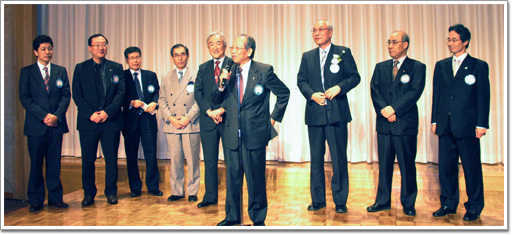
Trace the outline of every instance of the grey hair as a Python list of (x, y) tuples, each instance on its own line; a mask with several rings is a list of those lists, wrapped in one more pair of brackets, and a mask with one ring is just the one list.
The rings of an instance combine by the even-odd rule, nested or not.
[(206, 42), (208, 47), (209, 41), (209, 40), (212, 36), (219, 35), (220, 35), (223, 42), (224, 47), (228, 46), (227, 45), (227, 42), (226, 42), (224, 34), (218, 31), (213, 31), (215, 32), (211, 32), (207, 38)]

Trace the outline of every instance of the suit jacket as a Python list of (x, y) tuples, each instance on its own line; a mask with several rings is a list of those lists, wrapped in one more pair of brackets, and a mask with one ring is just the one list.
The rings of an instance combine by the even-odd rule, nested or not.
[[(319, 47), (304, 53), (303, 54), (298, 74), (297, 83), (301, 92), (307, 100), (305, 115), (305, 121), (306, 125), (324, 125), (338, 123), (346, 123), (352, 120), (348, 101), (346, 93), (358, 85), (360, 81), (360, 76), (357, 70), (356, 64), (349, 48), (332, 44), (326, 60), (323, 73), (324, 73), (325, 86), (326, 90), (338, 84), (341, 89), (340, 93), (332, 100), (327, 102), (327, 106), (321, 106), (311, 99), (313, 93), (320, 92), (324, 93), (320, 68)], [(330, 70), (332, 59), (334, 54), (339, 55), (342, 60), (338, 64), (340, 70), (334, 73)]]
[[(269, 141), (278, 134), (270, 122), (271, 118), (280, 123), (283, 118), (290, 94), (289, 90), (283, 82), (276, 75), (271, 65), (260, 63), (255, 61), (251, 61), (247, 82), (241, 106), (241, 124), (242, 139), (246, 148), (250, 150), (267, 147)], [(238, 65), (233, 65), (231, 72), (231, 76), (223, 91), (219, 91), (218, 84), (213, 86), (211, 95), (213, 103), (222, 103), (222, 107), (226, 110), (226, 117), (223, 142), (223, 145), (233, 150), (238, 149), (238, 126), (239, 128), (238, 113), (237, 84), (236, 73)], [(270, 92), (276, 95), (277, 99), (272, 113), (270, 113), (270, 107), (269, 102)], [(257, 95), (254, 89), (263, 89), (261, 94)]]
[[(425, 86), (426, 66), (420, 62), (406, 57), (398, 71), (395, 80), (392, 78), (393, 64), (393, 60), (391, 59), (377, 64), (374, 71), (371, 81), (371, 96), (377, 116), (376, 121), (376, 131), (381, 134), (406, 135), (417, 135), (418, 131), (419, 117), (417, 103), (423, 92)], [(390, 123), (387, 118), (381, 115), (381, 110), (387, 106), (391, 106), (395, 110), (395, 114), (397, 118), (395, 122)]]
[[(41, 136), (45, 134), (48, 128), (52, 128), (56, 133), (63, 134), (69, 132), (66, 117), (65, 115), (69, 105), (71, 96), (67, 71), (64, 67), (50, 63), (50, 72), (49, 89), (47, 92), (45, 84), (37, 63), (21, 68), (19, 87), (19, 93), (21, 104), (26, 109), (24, 128), (24, 135), (29, 136)], [(43, 121), (48, 112), (58, 117), (57, 127), (48, 127)]]
[[(125, 82), (123, 68), (121, 64), (105, 59), (105, 79), (108, 79), (107, 93), (99, 99), (97, 95), (96, 83), (94, 75), (94, 62), (92, 58), (76, 65), (74, 72), (72, 85), (73, 97), (78, 109), (77, 122), (77, 130), (93, 130), (97, 128), (101, 125), (105, 130), (118, 131), (123, 128), (123, 122), (121, 113), (121, 109), (125, 96)], [(95, 123), (90, 120), (90, 117), (94, 112), (103, 110), (108, 114), (108, 119), (103, 123)]]
[(191, 121), (184, 129), (180, 130), (176, 129), (171, 123), (165, 123), (163, 130), (164, 133), (178, 134), (189, 133), (199, 133), (199, 108), (194, 99), (194, 87), (197, 71), (187, 68), (186, 72), (183, 76), (182, 81), (179, 83), (176, 69), (169, 72), (162, 81), (162, 86), (159, 93), (159, 113), (165, 122), (172, 116), (178, 117), (183, 116), (187, 117)]
[[(200, 65), (196, 79), (194, 96), (200, 110), (200, 130), (212, 130), (218, 125), (206, 113), (208, 109), (215, 110), (220, 107), (220, 104), (214, 104), (211, 99), (211, 88), (215, 85), (214, 64), (214, 60), (212, 59)], [(225, 56), (225, 58), (222, 65), (220, 65), (221, 70), (224, 69), (228, 61), (232, 61), (232, 59)]]
[(436, 63), (433, 77), (433, 92), (432, 113), (431, 122), (437, 124), (436, 134), (440, 136), (444, 133), (448, 121), (450, 121), (452, 134), (457, 138), (471, 137), (475, 137), (475, 130), (477, 126), (489, 128), (490, 94), (489, 69), (488, 64), (484, 61), (471, 57), (469, 53), (458, 69), (456, 76), (453, 76), (452, 61), (452, 57), (441, 60)]
[[(142, 112), (140, 116), (139, 113), (142, 108), (130, 108), (130, 104), (132, 100), (139, 100), (134, 79), (130, 69), (124, 70), (125, 83), (126, 87), (125, 92), (125, 98), (123, 106), (123, 117), (125, 130), (132, 132), (136, 130), (138, 123), (141, 118), (148, 118), (150, 125), (149, 127), (153, 133), (158, 131), (156, 116), (146, 112)], [(155, 73), (151, 71), (141, 69), (141, 74), (139, 77), (141, 80), (144, 99), (142, 101), (148, 104), (152, 102), (158, 103), (159, 93), (160, 88), (157, 77)]]

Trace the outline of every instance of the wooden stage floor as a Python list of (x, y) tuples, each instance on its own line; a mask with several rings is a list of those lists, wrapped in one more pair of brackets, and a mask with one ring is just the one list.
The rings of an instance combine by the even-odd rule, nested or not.
[[(280, 226), (275, 228), (302, 229), (309, 229), (301, 226), (328, 226), (326, 227), (310, 227), (314, 229), (322, 228), (333, 229), (359, 229), (351, 226), (379, 226), (373, 228), (378, 229), (418, 228), (413, 226), (428, 226), (421, 228), (454, 229), (459, 227), (442, 227), (445, 226), (493, 226), (486, 229), (506, 229), (505, 216), (504, 164), (489, 165), (483, 164), (485, 199), (485, 207), (479, 219), (472, 222), (466, 222), (462, 220), (465, 210), (463, 204), (467, 199), (462, 169), (460, 165), (460, 203), (456, 214), (440, 218), (433, 217), (432, 213), (440, 207), (437, 164), (417, 164), (417, 178), (419, 191), (416, 203), (417, 216), (404, 216), (400, 202), (400, 175), (397, 163), (395, 167), (391, 209), (375, 213), (367, 213), (366, 207), (373, 204), (377, 187), (378, 163), (349, 163), (350, 186), (348, 204), (348, 213), (342, 214), (335, 213), (331, 192), (331, 164), (325, 164), (327, 183), (327, 208), (314, 212), (307, 211), (307, 207), (311, 202), (309, 190), (309, 163), (286, 163), (268, 162), (266, 173), (267, 182), (268, 214), (265, 222), (267, 226)], [(159, 160), (160, 178), (160, 187), (164, 194), (161, 198), (147, 194), (144, 184), (142, 197), (131, 198), (126, 171), (126, 163), (124, 159), (118, 160), (119, 168), (118, 195), (119, 201), (118, 205), (108, 205), (104, 193), (104, 160), (98, 160), (96, 176), (98, 193), (93, 206), (82, 208), (83, 192), (81, 188), (81, 158), (64, 157), (62, 165), (62, 179), (65, 192), (64, 199), (71, 207), (67, 209), (49, 208), (46, 204), (43, 210), (36, 213), (29, 213), (28, 206), (4, 215), (4, 228), (11, 226), (163, 226), (161, 227), (137, 227), (144, 229), (206, 228), (200, 226), (214, 226), (225, 218), (225, 193), (226, 187), (224, 162), (219, 162), (219, 204), (199, 209), (196, 204), (201, 201), (204, 193), (203, 162), (201, 164), (201, 183), (197, 202), (188, 202), (187, 198), (168, 203), (167, 198), (171, 195), (169, 183), (169, 160)], [(247, 213), (247, 191), (244, 185), (244, 223), (252, 224)], [(144, 161), (139, 160), (141, 175), (145, 176)], [(167, 226), (192, 226), (190, 227), (165, 227)], [(98, 227), (81, 227), (88, 229), (95, 229)], [(109, 227), (115, 229), (123, 229), (123, 227)]]

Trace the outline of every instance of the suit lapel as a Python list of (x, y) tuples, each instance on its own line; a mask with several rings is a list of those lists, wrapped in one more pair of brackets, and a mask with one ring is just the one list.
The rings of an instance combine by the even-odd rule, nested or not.
[(258, 69), (255, 62), (253, 61), (252, 60), (248, 74), (247, 82), (246, 87), (244, 90), (244, 91), (242, 103), (243, 105), (246, 99), (247, 100), (251, 93), (255, 84), (258, 79)]
[(111, 61), (106, 60), (105, 63), (105, 81), (103, 82), (107, 83), (106, 88), (107, 90), (105, 94), (107, 95), (105, 95), (107, 98), (111, 89), (112, 83), (111, 81), (113, 77), (112, 65), (113, 64), (109, 62)]
[(467, 75), (468, 73), (468, 71), (472, 71), (471, 69), (469, 70), (469, 67), (471, 67), (472, 63), (471, 64), (472, 58), (469, 53), (461, 64), (456, 74), (456, 75), (453, 80), (454, 82)]
[[(411, 61), (407, 56), (401, 65), (396, 75), (395, 81), (392, 77), (392, 71), (389, 72), (390, 76), (392, 79), (393, 80), (391, 88), (393, 89), (396, 86), (401, 82), (401, 76), (405, 74), (408, 74), (409, 68), (411, 64)], [(393, 63), (392, 61), (392, 66), (390, 66), (391, 70), (393, 70)]]
[(147, 101), (150, 95), (148, 92), (149, 78), (146, 71), (141, 69), (141, 79), (142, 87), (141, 87), (144, 98), (144, 102), (147, 103), (146, 101)]
[(39, 87), (45, 91), (48, 95), (48, 91), (46, 90), (46, 86), (45, 86), (43, 78), (40, 69), (39, 71), (39, 67), (36, 62), (32, 67), (31, 72), (33, 76), (32, 76), (35, 80), (36, 84), (39, 84)]
[(51, 68), (50, 69), (50, 77), (48, 85), (49, 85), (48, 94), (50, 94), (51, 93), (54, 86), (56, 82), (56, 80), (59, 76), (60, 70), (55, 66), (52, 65), (54, 64), (50, 64)]

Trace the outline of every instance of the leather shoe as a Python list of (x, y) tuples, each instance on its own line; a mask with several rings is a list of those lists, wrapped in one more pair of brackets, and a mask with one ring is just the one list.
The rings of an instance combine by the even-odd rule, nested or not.
[(142, 196), (141, 195), (141, 191), (133, 191), (132, 193), (131, 191), (130, 197), (133, 197), (131, 198), (136, 197)]
[(316, 211), (321, 209), (325, 207), (326, 207), (326, 203), (324, 202), (322, 203), (311, 203), (308, 207), (308, 209), (307, 207), (308, 211)]
[(254, 222), (254, 226), (265, 226), (265, 223), (263, 222)]
[(376, 212), (389, 209), (391, 208), (390, 205), (381, 204), (377, 203), (374, 203), (374, 204), (368, 207), (367, 206), (367, 211), (370, 212)]
[(69, 205), (65, 203), (62, 201), (54, 203), (49, 203), (49, 206), (60, 208), (69, 208)]
[(347, 213), (347, 207), (344, 205), (336, 205), (335, 210), (336, 213)]
[(31, 204), (29, 210), (31, 212), (36, 212), (42, 209), (43, 208), (43, 204)]
[(449, 214), (455, 214), (456, 212), (456, 210), (452, 210), (450, 209), (446, 206), (443, 206), (432, 214), (434, 215), (432, 216), (437, 217), (441, 217), (445, 216)]
[(188, 196), (188, 201), (197, 201), (198, 200), (197, 196), (193, 195), (189, 195), (191, 196)]
[(116, 195), (107, 195), (107, 202), (110, 204), (116, 204), (118, 203), (118, 199)]
[(159, 190), (155, 190), (155, 191), (148, 192), (150, 193), (154, 196), (163, 196), (163, 192)]
[(404, 214), (410, 216), (414, 216), (416, 215), (416, 211), (415, 208), (403, 208), (403, 210)]
[(184, 196), (180, 196), (172, 195), (166, 200), (170, 201), (174, 201), (184, 198)]
[(463, 218), (464, 221), (474, 221), (478, 219), (479, 218), (479, 214), (478, 214), (474, 211), (472, 210), (470, 210), (466, 212)]
[(94, 205), (94, 197), (92, 196), (84, 196), (84, 198), (82, 202), (82, 205), (83, 207), (92, 205), (93, 203)]
[(216, 225), (219, 226), (231, 226), (240, 224), (240, 221), (232, 221), (224, 220), (220, 222)]
[(204, 201), (200, 202), (197, 206), (199, 208), (206, 207), (208, 206), (217, 204), (217, 202), (213, 202)]

